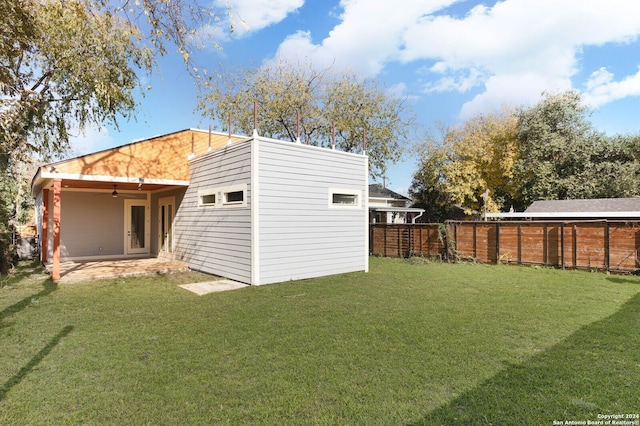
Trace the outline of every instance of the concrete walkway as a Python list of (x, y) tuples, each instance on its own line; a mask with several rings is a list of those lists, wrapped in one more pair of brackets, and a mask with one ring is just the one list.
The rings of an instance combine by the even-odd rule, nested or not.
[(203, 282), (190, 284), (178, 285), (182, 288), (192, 292), (200, 296), (211, 293), (250, 287), (246, 284), (245, 284), (230, 280), (224, 279), (220, 280), (208, 282)]

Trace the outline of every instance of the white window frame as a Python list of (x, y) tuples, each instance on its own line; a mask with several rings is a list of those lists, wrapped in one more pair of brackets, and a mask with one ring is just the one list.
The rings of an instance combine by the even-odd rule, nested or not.
[[(198, 207), (215, 207), (218, 205), (220, 197), (219, 198), (219, 193), (218, 189), (213, 188), (215, 189), (203, 189), (198, 191)], [(213, 203), (204, 203), (203, 201), (203, 197), (208, 196), (210, 195), (214, 195), (215, 197), (215, 202)]]
[[(247, 207), (247, 183), (243, 184), (238, 184), (222, 187), (198, 190), (198, 207), (204, 207), (229, 208), (242, 208)], [(242, 201), (227, 201), (228, 195), (229, 193), (242, 192)], [(208, 195), (215, 195), (216, 199), (215, 204), (206, 204), (202, 202), (202, 198)]]
[[(339, 188), (329, 188), (328, 193), (328, 207), (335, 209), (360, 209), (362, 205), (362, 190)], [(336, 194), (355, 196), (355, 204), (341, 204), (333, 202), (333, 198)]]

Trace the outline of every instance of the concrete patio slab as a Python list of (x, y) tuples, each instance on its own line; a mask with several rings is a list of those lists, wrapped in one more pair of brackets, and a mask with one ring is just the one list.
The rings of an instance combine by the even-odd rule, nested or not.
[(206, 282), (178, 285), (182, 288), (192, 292), (200, 296), (211, 293), (231, 290), (249, 287), (249, 285), (230, 280), (221, 280)]
[[(62, 284), (98, 279), (123, 277), (136, 275), (168, 273), (187, 271), (188, 267), (186, 263), (173, 260), (158, 258), (142, 258), (138, 259), (124, 259), (82, 262), (65, 261), (60, 264), (61, 274), (61, 278), (57, 282)], [(51, 271), (51, 264), (47, 264), (47, 270)]]

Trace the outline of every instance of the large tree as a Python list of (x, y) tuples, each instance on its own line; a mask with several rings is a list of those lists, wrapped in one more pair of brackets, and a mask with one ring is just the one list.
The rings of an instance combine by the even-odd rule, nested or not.
[(464, 208), (468, 214), (480, 210), (496, 211), (511, 204), (513, 188), (513, 164), (517, 157), (516, 132), (516, 120), (512, 111), (506, 109), (500, 113), (492, 113), (477, 115), (459, 125), (447, 127), (440, 126), (439, 137), (428, 137), (422, 148), (422, 167), (414, 176), (414, 187), (424, 180), (424, 176), (432, 176), (434, 167), (439, 167), (438, 190), (444, 191), (449, 201)]
[(518, 138), (520, 157), (515, 166), (516, 179), (518, 180), (522, 203), (528, 205), (537, 200), (548, 199), (587, 198), (590, 192), (587, 187), (596, 183), (586, 179), (592, 164), (592, 160), (596, 160), (597, 146), (596, 142), (603, 137), (597, 134), (587, 118), (588, 110), (582, 103), (580, 93), (573, 91), (554, 94), (545, 93), (542, 100), (532, 107), (520, 110), (518, 114)]
[[(136, 108), (136, 96), (146, 90), (140, 77), (154, 70), (156, 56), (168, 53), (172, 45), (180, 52), (188, 71), (195, 74), (195, 68), (191, 62), (191, 53), (203, 39), (196, 37), (199, 29), (217, 18), (214, 10), (197, 0), (1, 0), (0, 5), (0, 186), (0, 252), (6, 258), (7, 237), (6, 224), (19, 213), (19, 201), (12, 195), (17, 193), (16, 171), (34, 155), (46, 159), (64, 152), (68, 147), (71, 131), (81, 132), (86, 126), (110, 124), (117, 127), (119, 120), (132, 118)], [(1, 262), (0, 269), (4, 270), (7, 262)]]
[(330, 69), (317, 69), (310, 65), (281, 61), (267, 64), (256, 68), (223, 72), (209, 80), (200, 95), (200, 108), (205, 115), (226, 126), (230, 116), (232, 128), (249, 135), (253, 129), (253, 104), (257, 102), (259, 133), (263, 136), (282, 139), (323, 146), (329, 146), (332, 142), (335, 128), (335, 143), (339, 149), (350, 152), (360, 152), (366, 136), (366, 151), (370, 158), (370, 175), (375, 178), (384, 176), (389, 164), (399, 160), (405, 146), (410, 144), (415, 118), (405, 99), (392, 94), (374, 80), (360, 78), (351, 72), (336, 74)]
[(595, 130), (588, 118), (590, 111), (582, 102), (581, 95), (573, 90), (555, 94), (545, 94), (539, 103), (518, 113), (518, 126), (519, 160), (515, 163), (514, 168), (522, 203), (525, 207), (534, 201), (542, 199), (574, 199), (627, 197), (640, 195), (640, 157), (638, 149), (639, 136), (609, 136)]
[(139, 74), (149, 72), (154, 68), (156, 55), (168, 53), (168, 45), (173, 44), (181, 54), (190, 70), (190, 54), (195, 47), (196, 29), (215, 17), (212, 10), (200, 6), (198, 0), (119, 1), (97, 0), (3, 0), (0, 4), (0, 120), (0, 151), (15, 158), (33, 151), (46, 157), (66, 149), (71, 129), (81, 130), (88, 125), (118, 124), (118, 119), (132, 117), (136, 107), (136, 94), (145, 92)]
[(540, 102), (535, 105), (497, 115), (491, 114), (477, 116), (459, 125), (442, 130), (440, 140), (430, 139), (426, 145), (421, 167), (414, 175), (414, 197), (434, 196), (443, 190), (446, 199), (469, 210), (506, 210), (512, 206), (517, 210), (523, 210), (536, 200), (629, 197), (640, 195), (640, 136), (609, 136), (594, 130), (588, 118), (589, 110), (583, 105), (578, 92), (570, 91), (556, 94), (544, 94)]

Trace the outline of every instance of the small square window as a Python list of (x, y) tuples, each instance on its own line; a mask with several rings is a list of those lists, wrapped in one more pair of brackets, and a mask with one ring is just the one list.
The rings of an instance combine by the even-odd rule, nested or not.
[(210, 194), (201, 196), (201, 205), (215, 205), (216, 203), (216, 194), (214, 193), (215, 194)]
[(225, 202), (226, 204), (237, 203), (242, 203), (244, 200), (244, 191), (234, 191), (230, 192), (227, 192), (224, 194), (225, 198)]

